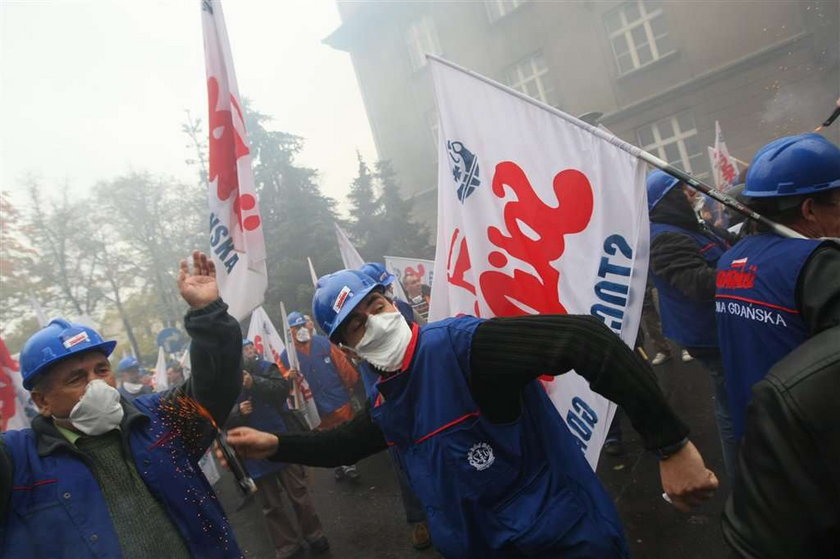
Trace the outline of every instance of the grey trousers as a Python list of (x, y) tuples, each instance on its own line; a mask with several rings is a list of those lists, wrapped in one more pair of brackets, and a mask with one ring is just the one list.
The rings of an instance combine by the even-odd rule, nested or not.
[[(263, 513), (276, 550), (277, 556), (282, 559), (295, 553), (301, 547), (301, 536), (308, 542), (315, 541), (324, 536), (321, 524), (309, 495), (304, 466), (289, 464), (281, 470), (256, 480)], [(283, 498), (284, 492), (291, 504), (297, 519), (297, 524), (288, 516)], [(300, 535), (295, 525), (299, 525)]]

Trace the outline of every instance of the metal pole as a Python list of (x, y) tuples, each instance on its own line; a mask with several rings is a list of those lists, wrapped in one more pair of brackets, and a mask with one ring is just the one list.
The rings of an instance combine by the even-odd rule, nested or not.
[(530, 97), (514, 89), (494, 81), (482, 75), (432, 54), (426, 54), (427, 58), (433, 60), (469, 75), (503, 91), (550, 112), (568, 122), (610, 143), (637, 158), (677, 178), (689, 186), (709, 196), (740, 213), (766, 226), (781, 236), (792, 238), (805, 238), (804, 236), (781, 224), (775, 222), (759, 214), (741, 203), (734, 198), (720, 191), (648, 152), (604, 130)]

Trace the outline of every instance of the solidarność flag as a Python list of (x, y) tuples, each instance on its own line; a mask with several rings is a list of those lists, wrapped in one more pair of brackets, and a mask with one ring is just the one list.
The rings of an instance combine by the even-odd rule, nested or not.
[[(649, 234), (644, 163), (612, 143), (576, 125), (573, 118), (513, 90), (436, 57), (429, 57), (440, 117), (437, 248), (430, 314), (431, 321), (462, 314), (484, 317), (536, 314), (590, 314), (600, 319), (632, 348), (639, 325), (647, 271)], [(591, 390), (582, 376), (567, 374), (544, 380), (545, 389), (594, 469), (616, 406)]]
[(217, 277), (222, 297), (228, 305), (230, 314), (240, 321), (263, 302), (267, 283), (265, 244), (242, 109), (220, 0), (201, 0), (201, 8), (205, 53), (209, 109), (209, 167), (208, 172), (209, 228), (212, 257), (216, 265)]

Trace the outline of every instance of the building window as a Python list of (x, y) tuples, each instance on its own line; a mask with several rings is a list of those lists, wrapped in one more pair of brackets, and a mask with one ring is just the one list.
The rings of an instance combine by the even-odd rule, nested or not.
[(509, 86), (529, 96), (548, 104), (554, 104), (554, 91), (548, 76), (548, 69), (541, 53), (536, 53), (508, 68), (506, 78)]
[(705, 157), (697, 137), (697, 131), (693, 117), (689, 111), (674, 115), (636, 129), (639, 146), (669, 163), (690, 173), (698, 174), (705, 171), (704, 165)]
[(606, 14), (604, 20), (620, 75), (625, 74), (655, 61), (674, 50), (666, 28), (664, 13), (659, 0), (633, 0)]
[(417, 70), (424, 67), (427, 63), (426, 57), (426, 53), (438, 55), (442, 54), (440, 43), (432, 18), (428, 16), (423, 16), (422, 18), (414, 22), (408, 27), (407, 34), (407, 43), (412, 69)]
[(484, 2), (488, 18), (491, 23), (500, 19), (513, 11), (525, 2), (527, 0), (484, 0)]

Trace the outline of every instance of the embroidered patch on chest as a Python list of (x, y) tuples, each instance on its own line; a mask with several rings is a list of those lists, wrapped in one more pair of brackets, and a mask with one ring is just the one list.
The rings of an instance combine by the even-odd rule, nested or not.
[(473, 445), (470, 449), (467, 454), (468, 463), (478, 471), (484, 470), (490, 467), (495, 461), (495, 457), (492, 449), (489, 444), (482, 442)]

